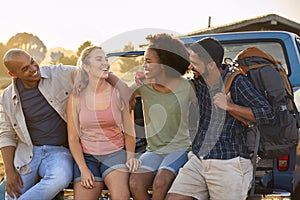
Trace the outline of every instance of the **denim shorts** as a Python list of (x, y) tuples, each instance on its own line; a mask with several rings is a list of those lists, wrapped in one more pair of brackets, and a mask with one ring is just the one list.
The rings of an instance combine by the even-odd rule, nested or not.
[(172, 172), (176, 175), (181, 167), (188, 161), (187, 151), (178, 151), (167, 154), (157, 154), (153, 152), (149, 151), (146, 151), (145, 153), (141, 155), (140, 159), (142, 162), (140, 168), (146, 169), (153, 172), (153, 173), (157, 173), (158, 170), (162, 169), (166, 169)]
[[(84, 153), (84, 157), (86, 164), (89, 169), (93, 174), (96, 182), (102, 182), (104, 179), (106, 175), (107, 175), (114, 170), (127, 168), (125, 164), (127, 159), (127, 155), (125, 150), (123, 149), (116, 152), (106, 155), (93, 155)], [(74, 182), (79, 182), (81, 179), (81, 173), (78, 166), (76, 162), (74, 162)]]

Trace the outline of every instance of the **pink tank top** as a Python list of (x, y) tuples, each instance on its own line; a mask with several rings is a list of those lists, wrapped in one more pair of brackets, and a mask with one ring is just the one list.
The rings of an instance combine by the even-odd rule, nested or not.
[(119, 150), (124, 147), (124, 140), (123, 133), (121, 127), (121, 111), (123, 107), (119, 97), (113, 89), (111, 95), (111, 100), (110, 104), (106, 109), (100, 110), (91, 110), (86, 106), (85, 95), (83, 91), (80, 95), (79, 113), (80, 133), (81, 144), (84, 153), (95, 155), (105, 155)]

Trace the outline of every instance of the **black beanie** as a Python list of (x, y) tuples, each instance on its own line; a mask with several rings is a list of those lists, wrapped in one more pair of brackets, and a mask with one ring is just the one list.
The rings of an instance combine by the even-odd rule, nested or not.
[[(204, 38), (196, 42), (194, 45), (199, 45), (204, 48), (207, 53), (208, 53), (212, 60), (216, 63), (217, 67), (221, 67), (223, 59), (224, 53), (224, 49), (220, 42), (214, 38), (208, 37), (209, 38)], [(197, 53), (199, 55), (200, 52), (194, 52)]]

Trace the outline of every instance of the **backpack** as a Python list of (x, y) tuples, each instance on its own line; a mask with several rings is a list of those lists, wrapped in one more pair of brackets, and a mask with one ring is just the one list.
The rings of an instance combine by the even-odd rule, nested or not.
[(288, 78), (280, 62), (267, 53), (255, 47), (249, 47), (240, 52), (236, 57), (231, 68), (230, 72), (227, 73), (224, 79), (225, 91), (226, 95), (230, 90), (231, 84), (235, 77), (239, 74), (246, 76), (258, 91), (266, 98), (273, 108), (277, 120), (275, 124), (257, 125), (251, 124), (244, 119), (238, 116), (233, 116), (237, 119), (241, 121), (244, 125), (248, 126), (247, 139), (246, 141), (249, 152), (256, 157), (273, 159), (287, 155), (298, 145), (299, 114), (294, 101), (292, 88)]

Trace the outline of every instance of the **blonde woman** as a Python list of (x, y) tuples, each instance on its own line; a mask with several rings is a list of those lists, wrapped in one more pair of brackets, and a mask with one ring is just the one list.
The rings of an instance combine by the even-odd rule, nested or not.
[(82, 53), (78, 61), (78, 72), (73, 94), (69, 98), (68, 108), (67, 112), (68, 116), (68, 137), (70, 149), (75, 161), (74, 166), (74, 192), (75, 199), (99, 199), (101, 192), (105, 184), (110, 192), (112, 199), (120, 199), (128, 200), (130, 197), (128, 182), (129, 172), (134, 172), (140, 166), (140, 161), (134, 158), (135, 144), (135, 134), (128, 107), (128, 102), (122, 101), (118, 92), (115, 88), (105, 81), (108, 76), (110, 66), (107, 60), (105, 53), (101, 47), (93, 46), (86, 48)]

